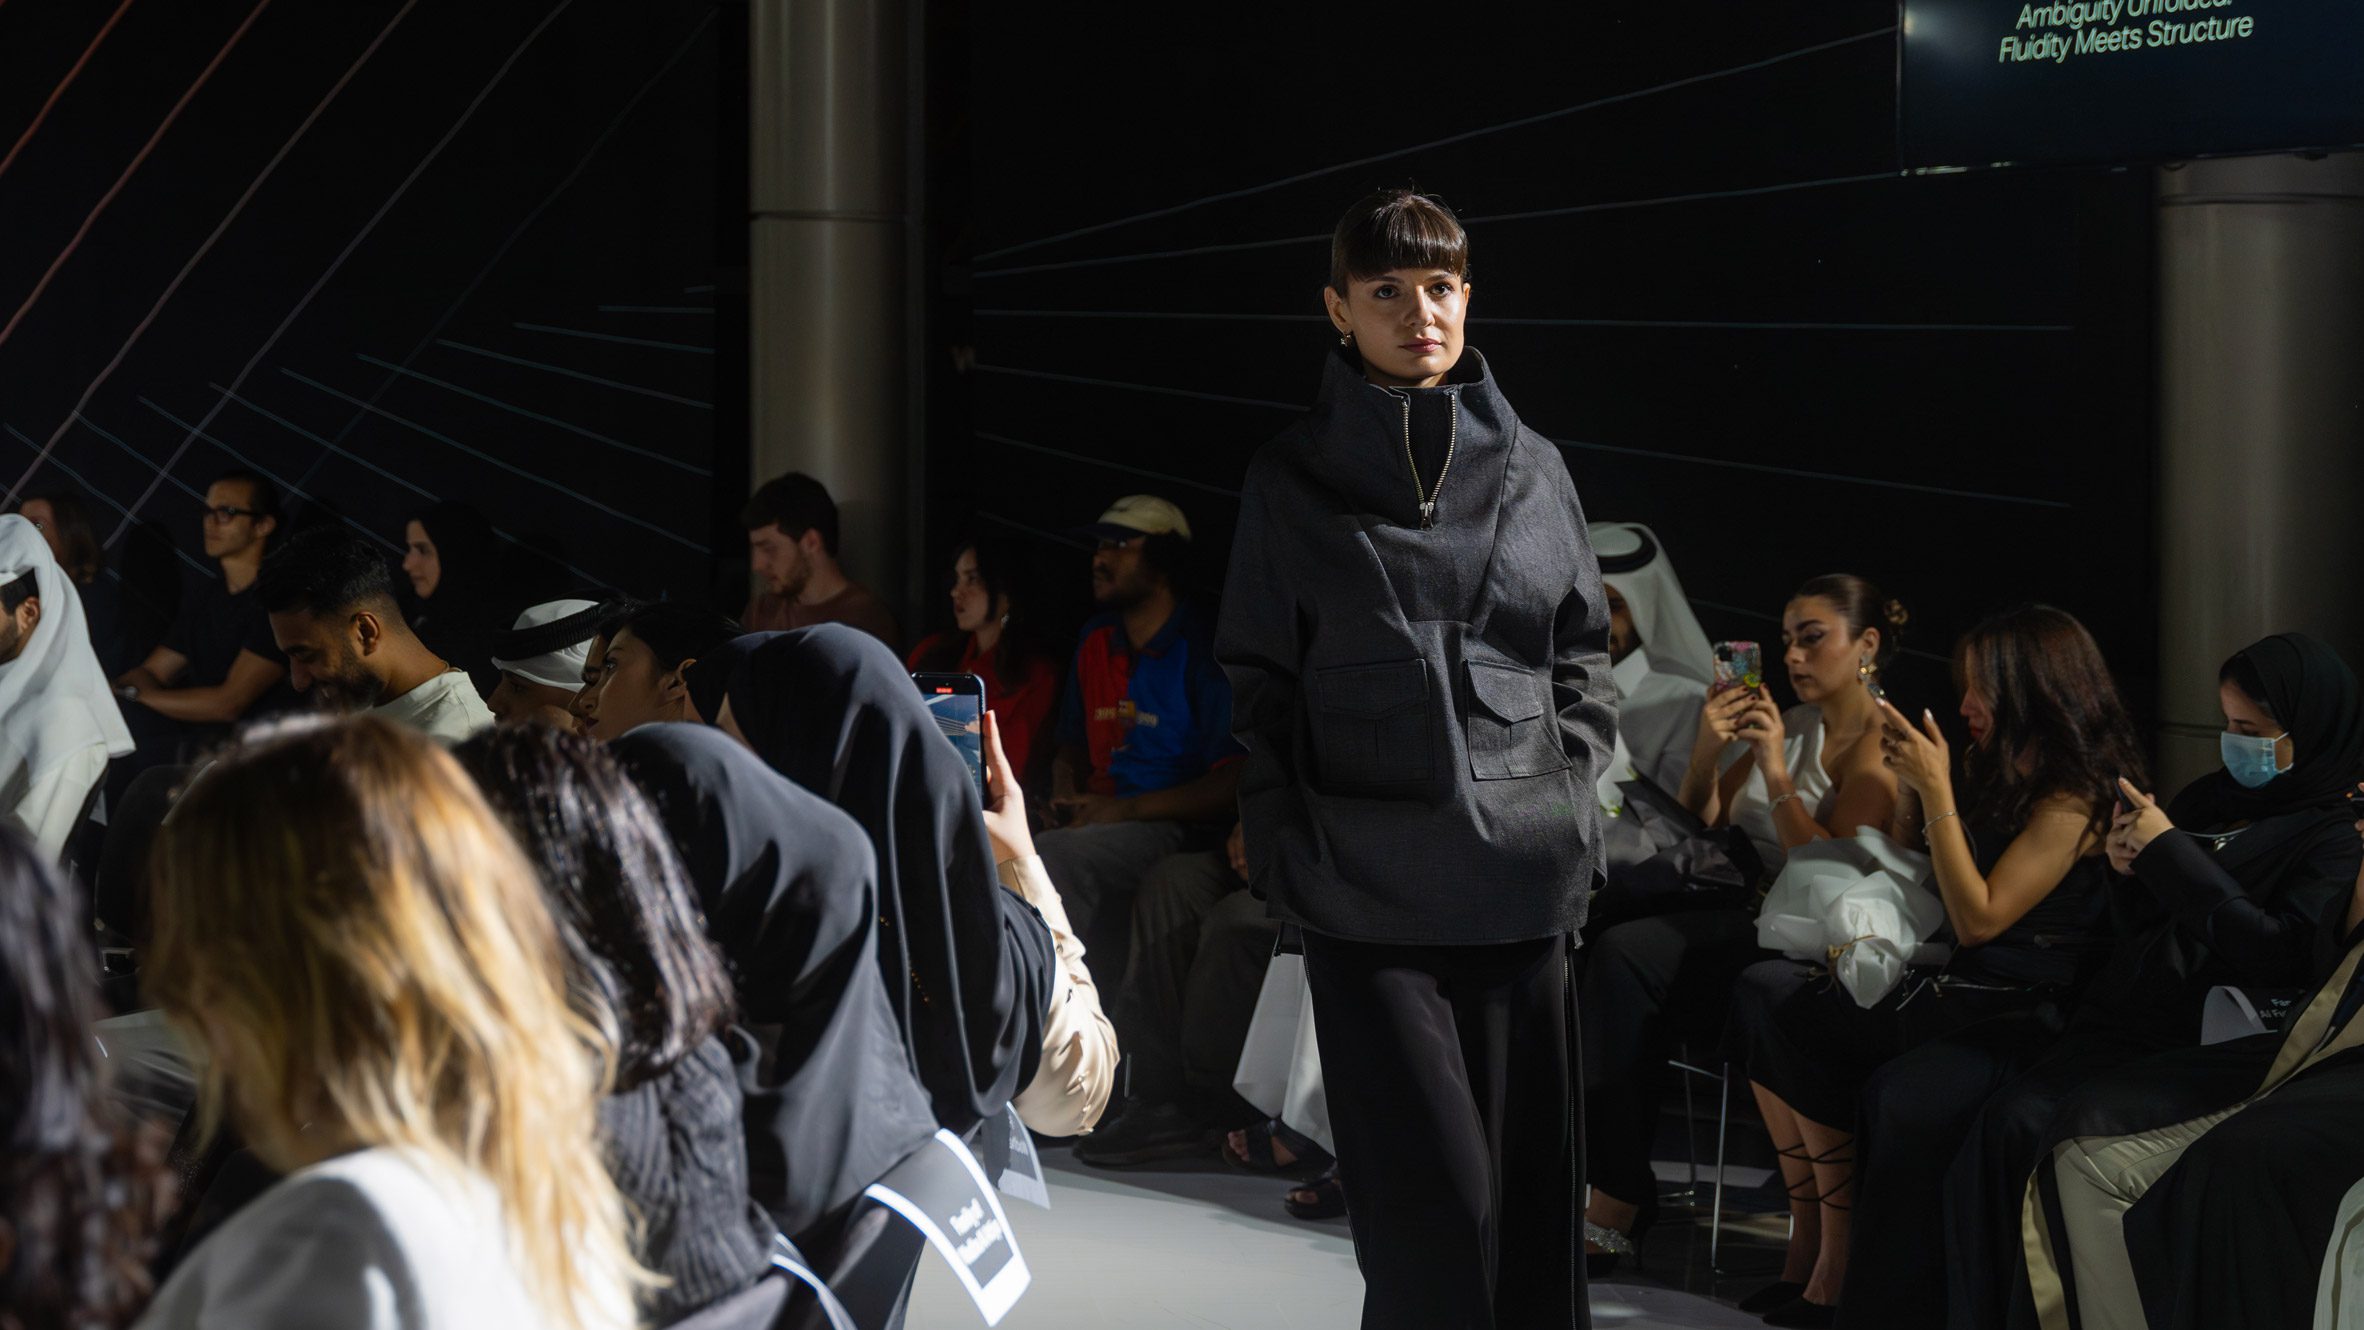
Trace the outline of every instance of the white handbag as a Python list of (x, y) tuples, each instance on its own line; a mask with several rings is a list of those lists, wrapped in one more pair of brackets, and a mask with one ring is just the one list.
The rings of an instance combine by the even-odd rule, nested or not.
[(1234, 1088), (1251, 1106), (1311, 1139), (1334, 1155), (1335, 1145), (1328, 1114), (1314, 1021), (1301, 953), (1282, 951), (1273, 957), (1266, 973), (1235, 1075)]
[(1948, 950), (1928, 941), (1947, 921), (1928, 855), (1904, 848), (1877, 828), (1861, 827), (1853, 838), (1819, 840), (1793, 850), (1767, 895), (1756, 921), (1760, 945), (1796, 959), (1826, 964), (1861, 1008), (1874, 1007), (1898, 985), (1910, 965), (1942, 962)]

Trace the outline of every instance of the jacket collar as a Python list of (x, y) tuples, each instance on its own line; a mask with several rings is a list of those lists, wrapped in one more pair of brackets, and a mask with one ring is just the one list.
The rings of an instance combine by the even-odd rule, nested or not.
[(1477, 475), (1497, 469), (1488, 458), (1506, 451), (1517, 434), (1518, 420), (1496, 385), (1482, 354), (1468, 347), (1441, 387), (1433, 389), (1388, 389), (1371, 384), (1364, 376), (1359, 357), (1341, 347), (1326, 358), (1322, 382), (1307, 422), (1314, 442), (1307, 467), (1318, 480), (1345, 495), (1356, 507), (1400, 525), (1419, 527), (1420, 521), (1404, 440), (1405, 394), (1449, 392), (1456, 396), (1458, 415), (1456, 456), (1438, 503), (1438, 525), (1490, 512), (1495, 497), (1488, 486), (1470, 483)]

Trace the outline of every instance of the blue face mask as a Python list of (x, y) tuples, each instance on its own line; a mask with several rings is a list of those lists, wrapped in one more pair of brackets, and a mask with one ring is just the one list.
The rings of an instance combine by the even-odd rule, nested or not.
[(2245, 788), (2257, 790), (2273, 780), (2285, 770), (2278, 766), (2276, 748), (2281, 737), (2246, 736), (2225, 732), (2220, 735), (2220, 750), (2224, 766), (2234, 779)]

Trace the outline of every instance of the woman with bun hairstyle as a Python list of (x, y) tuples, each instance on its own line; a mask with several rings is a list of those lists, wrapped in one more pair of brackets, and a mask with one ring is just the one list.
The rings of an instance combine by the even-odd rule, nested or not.
[[(1776, 1326), (1828, 1326), (1838, 1320), (1859, 1177), (1886, 1203), (1913, 1204), (1916, 1198), (1882, 1186), (1876, 1131), (1857, 1149), (1858, 1105), (1876, 1072), (1907, 1051), (1988, 1021), (2065, 1004), (2107, 943), (2105, 839), (2110, 831), (2114, 781), (2120, 773), (2139, 782), (2145, 770), (2132, 723), (2096, 642), (2075, 618), (2049, 606), (2027, 606), (1986, 619), (1961, 640), (1953, 659), (1971, 744), (1962, 757), (1958, 790), (1951, 748), (1930, 710), (1910, 719), (1883, 700), (1876, 744), (1904, 789), (1888, 831), (1896, 841), (1929, 854), (1954, 951), (1941, 967), (1916, 968), (1885, 998), (1866, 1009), (1832, 979), (1826, 967), (1789, 959), (1763, 961), (1744, 972), (1734, 994), (1729, 1042), (1734, 1059), (1745, 1066), (1796, 1207), (1812, 1207), (1793, 1228), (1785, 1275), (1753, 1300)], [(1877, 1115), (1863, 1114), (1866, 1128), (1882, 1127)], [(1916, 1203), (1935, 1206), (1934, 1190)]]
[[(1731, 687), (1712, 693), (1704, 703), (1680, 798), (1708, 829), (1735, 828), (1749, 845), (1732, 845), (1736, 863), (1753, 847), (1759, 887), (1777, 873), (1790, 851), (1816, 840), (1851, 837), (1860, 826), (1887, 826), (1898, 806), (1897, 780), (1883, 759), (1873, 685), (1897, 649), (1907, 618), (1904, 607), (1859, 575), (1829, 574), (1805, 581), (1784, 606), (1779, 667), (1799, 702), (1785, 712), (1759, 687)], [(1649, 1157), (1665, 1065), (1683, 1031), (1707, 1039), (1729, 1005), (1733, 983), (1746, 967), (1771, 955), (1757, 944), (1755, 903), (1662, 914), (1608, 926), (1586, 948), (1582, 1003), (1586, 1144), (1592, 1192), (1587, 1211), (1588, 1264), (1598, 1277), (1636, 1250), (1655, 1213), (1655, 1181)]]

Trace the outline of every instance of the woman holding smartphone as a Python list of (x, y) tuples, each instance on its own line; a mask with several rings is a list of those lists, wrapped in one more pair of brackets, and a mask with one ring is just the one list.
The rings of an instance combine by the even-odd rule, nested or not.
[(1306, 967), (1366, 1295), (1364, 1327), (1484, 1327), (1588, 1324), (1575, 1223), (1580, 1184), (1571, 1089), (1568, 950), (1598, 876), (1595, 779), (1612, 746), (1608, 611), (1574, 486), (1555, 448), (1521, 424), (1462, 330), (1470, 296), (1467, 235), (1440, 201), (1391, 189), (1356, 202), (1336, 227), (1325, 305), (1339, 337), (1310, 415), (1261, 451), (1249, 470), (1216, 652), (1234, 685), (1237, 731), (1251, 751), (1239, 793), (1252, 886), (1305, 933)]
[[(1776, 875), (1790, 852), (1814, 840), (1853, 836), (1859, 826), (1888, 826), (1898, 804), (1898, 780), (1884, 762), (1874, 693), (1883, 668), (1896, 652), (1908, 616), (1903, 606), (1860, 576), (1833, 573), (1804, 582), (1783, 608), (1780, 667), (1799, 703), (1784, 713), (1759, 686), (1720, 686), (1704, 703), (1680, 799), (1708, 828), (1738, 828), (1761, 857), (1764, 881)], [(1744, 906), (1679, 911), (1620, 923), (1599, 932), (1587, 952), (1582, 994), (1586, 1143), (1591, 1191), (1587, 1216), (1593, 1274), (1604, 1274), (1633, 1253), (1655, 1214), (1655, 1182), (1649, 1158), (1665, 1066), (1679, 1039), (1711, 1040), (1729, 1003), (1732, 984), (1747, 967), (1772, 955), (1758, 946), (1755, 900)], [(1812, 1260), (1794, 1252), (1785, 1281), (1741, 1308), (1762, 1313), (1786, 1302), (1803, 1288)], [(1791, 1186), (1793, 1220), (1809, 1234), (1821, 1209), (1809, 1186)]]

